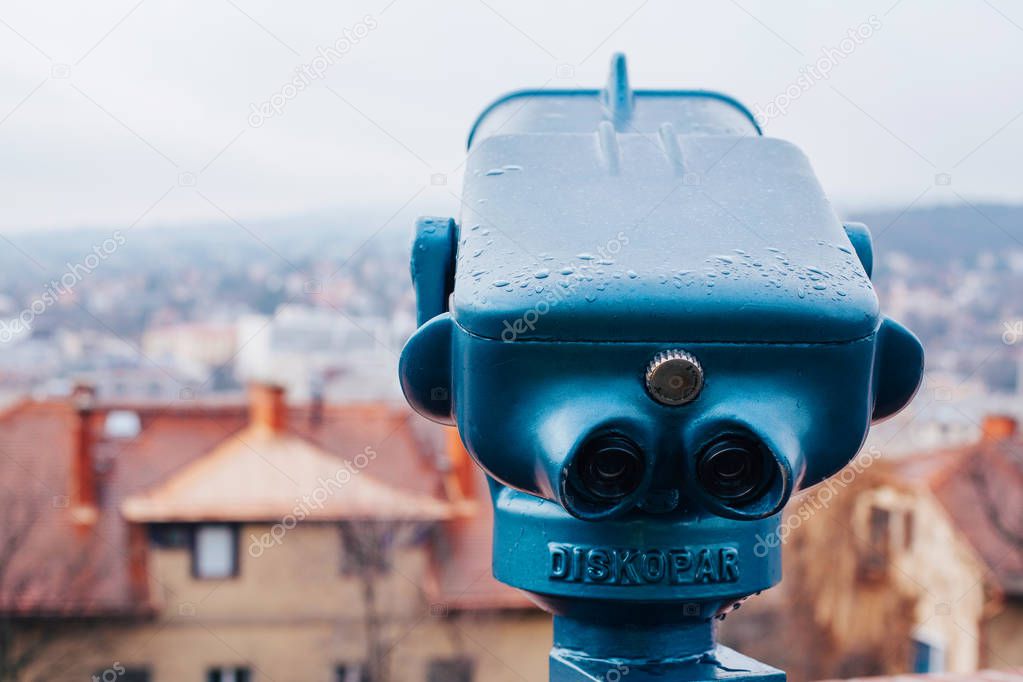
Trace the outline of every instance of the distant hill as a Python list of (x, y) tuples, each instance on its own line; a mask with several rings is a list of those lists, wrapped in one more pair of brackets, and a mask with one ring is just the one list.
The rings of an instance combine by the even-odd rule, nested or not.
[[(60, 275), (70, 263), (79, 263), (118, 231), (125, 237), (120, 256), (107, 260), (102, 268), (107, 271), (143, 272), (149, 269), (172, 269), (179, 266), (221, 267), (260, 264), (300, 266), (312, 260), (345, 261), (353, 252), (366, 248), (404, 259), (411, 240), (411, 226), (394, 222), (381, 231), (383, 219), (376, 215), (353, 214), (328, 220), (321, 217), (300, 216), (253, 221), (244, 225), (230, 223), (169, 225), (128, 230), (122, 225), (115, 225), (106, 230), (94, 228), (24, 231), (0, 236), (0, 283), (15, 278), (28, 277), (33, 283), (45, 276)], [(381, 237), (367, 243), (377, 233)]]
[[(281, 256), (299, 264), (313, 258), (343, 260), (370, 236), (379, 235), (371, 243), (375, 250), (394, 254), (395, 258), (404, 260), (410, 242), (411, 226), (400, 220), (387, 221), (376, 214), (338, 215), (330, 219), (319, 216), (298, 216), (254, 222), (243, 228), (233, 224), (167, 226), (132, 230), (126, 250), (131, 258), (112, 259), (112, 269), (139, 270), (156, 261), (169, 265), (176, 260), (213, 266), (217, 263), (279, 261)], [(871, 228), (880, 256), (899, 251), (918, 259), (940, 264), (957, 261), (972, 263), (981, 252), (1001, 253), (1010, 250), (1023, 250), (1023, 205), (961, 204), (907, 210), (855, 210), (841, 212), (842, 218), (864, 222)], [(42, 270), (30, 260), (43, 263), (50, 272), (62, 272), (67, 262), (77, 262), (112, 233), (106, 230), (92, 229), (29, 232), (7, 235), (8, 243), (0, 243), (0, 280), (28, 276), (37, 281)]]
[(1023, 206), (1016, 205), (964, 204), (914, 209), (905, 212), (898, 210), (853, 212), (843, 215), (846, 219), (859, 221), (868, 225), (873, 233), (877, 250), (881, 254), (900, 251), (915, 258), (944, 264), (956, 260), (971, 262), (982, 252), (1003, 252), (1007, 250), (1023, 250)]

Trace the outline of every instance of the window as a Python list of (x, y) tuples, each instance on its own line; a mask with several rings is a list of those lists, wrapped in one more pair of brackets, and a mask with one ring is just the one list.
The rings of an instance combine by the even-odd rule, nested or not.
[(191, 546), (192, 536), (191, 529), (187, 524), (153, 524), (149, 526), (149, 534), (151, 543), (156, 547), (168, 549), (177, 548), (187, 548)]
[(344, 522), (339, 525), (341, 540), (340, 572), (346, 576), (383, 575), (390, 571), (395, 541), (396, 529), (385, 524)]
[(104, 425), (104, 433), (107, 437), (117, 439), (126, 439), (135, 438), (141, 431), (141, 421), (137, 412), (124, 410), (112, 410), (107, 414)]
[(250, 682), (250, 669), (243, 667), (225, 667), (221, 668), (214, 668), (210, 669), (207, 675), (207, 682)]
[(912, 673), (940, 673), (944, 671), (944, 648), (932, 640), (916, 637), (911, 640), (912, 650)]
[(426, 680), (430, 682), (472, 682), (474, 674), (474, 661), (466, 658), (455, 658), (453, 659), (435, 659), (429, 663)]
[(370, 682), (368, 670), (362, 663), (347, 663), (337, 666), (336, 671), (335, 682)]
[(196, 526), (193, 544), (193, 573), (196, 578), (213, 579), (232, 577), (237, 574), (237, 535), (235, 527), (227, 524), (210, 524)]
[(914, 515), (912, 511), (906, 511), (903, 517), (903, 548), (907, 550), (912, 548), (914, 536)]
[(866, 581), (876, 581), (881, 579), (885, 576), (889, 566), (890, 551), (891, 515), (890, 511), (881, 507), (871, 505), (868, 511), (865, 548), (859, 553), (857, 570), (859, 579)]
[(886, 509), (874, 506), (870, 507), (869, 530), (869, 538), (872, 551), (882, 556), (888, 556), (889, 531), (890, 523), (890, 512)]

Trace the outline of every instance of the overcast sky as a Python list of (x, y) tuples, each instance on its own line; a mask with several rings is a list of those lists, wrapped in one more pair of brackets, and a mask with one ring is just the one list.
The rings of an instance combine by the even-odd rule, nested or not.
[[(603, 83), (610, 54), (625, 51), (634, 87), (719, 89), (765, 111), (772, 102), (786, 105), (768, 116), (766, 133), (794, 141), (808, 153), (827, 191), (839, 207), (902, 206), (982, 200), (1021, 201), (1023, 134), (1023, 6), (1007, 0), (812, 2), (630, 0), (626, 2), (529, 2), (504, 0), (323, 2), (271, 2), (260, 0), (134, 0), (94, 3), (5, 0), (0, 6), (0, 231), (46, 227), (155, 225), (234, 220), (244, 222), (302, 214), (395, 216), (399, 223), (418, 213), (455, 213), (466, 132), (479, 111), (498, 94), (522, 87), (593, 87)], [(316, 54), (339, 41), (344, 53), (326, 65)], [(269, 116), (252, 113), (268, 100), (281, 105)], [(298, 92), (284, 86), (298, 77), (310, 84)], [(449, 176), (446, 185), (430, 184), (435, 173)]]

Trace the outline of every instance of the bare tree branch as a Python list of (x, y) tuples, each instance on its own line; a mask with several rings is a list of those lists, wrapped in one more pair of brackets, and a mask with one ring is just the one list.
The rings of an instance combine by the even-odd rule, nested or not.
[(26, 497), (8, 489), (0, 497), (3, 508), (0, 527), (0, 682), (27, 682), (49, 680), (96, 649), (100, 630), (79, 619), (95, 606), (94, 588), (101, 574), (102, 552), (93, 551), (96, 540), (94, 531), (78, 536), (71, 530), (68, 519), (57, 517), (66, 510), (54, 507), (51, 500), (41, 493)]

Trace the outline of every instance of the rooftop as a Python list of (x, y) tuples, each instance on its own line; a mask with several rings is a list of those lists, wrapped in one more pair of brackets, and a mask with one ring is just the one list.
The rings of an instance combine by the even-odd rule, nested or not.
[(1008, 594), (1023, 595), (1023, 474), (1023, 442), (1014, 417), (991, 415), (984, 420), (981, 439), (968, 445), (913, 455), (891, 461), (887, 465), (889, 474), (907, 483), (925, 486), (933, 493), (962, 534), (988, 568), (1001, 589)]
[[(323, 505), (310, 516), (320, 520), (414, 519), (442, 524), (432, 566), (436, 572), (437, 598), (453, 608), (493, 609), (520, 608), (529, 604), (520, 594), (496, 582), (490, 575), (490, 524), (486, 486), (455, 438), (418, 419), (406, 408), (388, 404), (308, 405), (273, 405), (274, 395), (256, 391), (247, 402), (178, 401), (174, 404), (97, 404), (86, 399), (23, 401), (0, 413), (0, 515), (15, 522), (5, 524), (2, 546), (17, 549), (0, 579), (0, 609), (33, 616), (140, 615), (152, 612), (147, 593), (134, 586), (130, 522), (197, 521), (278, 521), (308, 498), (319, 495)], [(136, 436), (104, 430), (110, 412), (137, 414), (139, 426)], [(77, 454), (86, 448), (91, 466), (83, 469)], [(455, 469), (456, 460), (466, 465), (462, 472)]]

